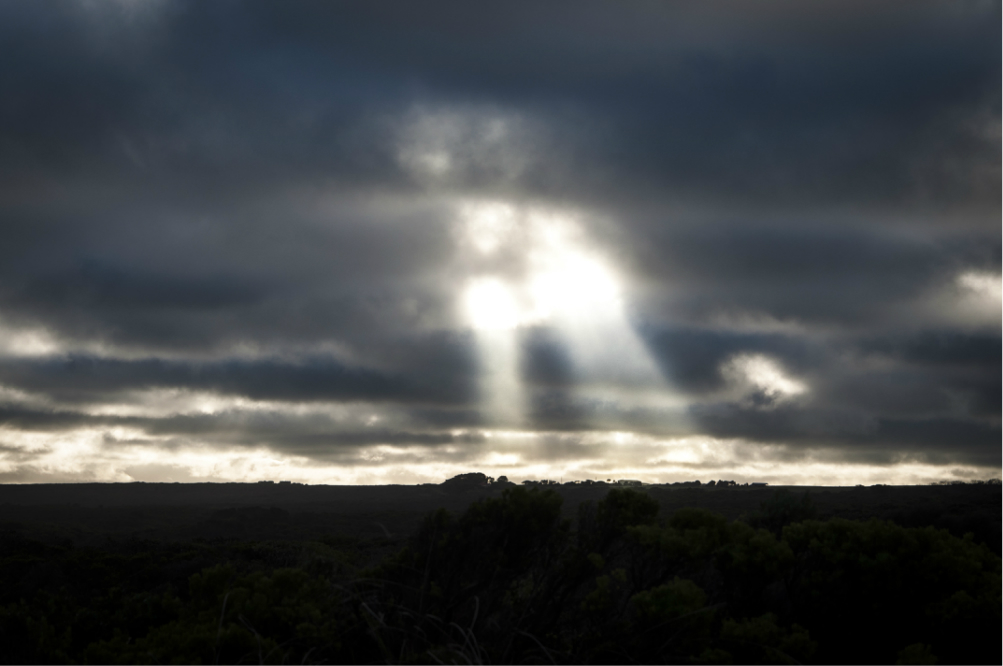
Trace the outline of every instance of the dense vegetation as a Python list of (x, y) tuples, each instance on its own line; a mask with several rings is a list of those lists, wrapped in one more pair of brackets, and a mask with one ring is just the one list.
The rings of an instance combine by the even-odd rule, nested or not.
[(460, 516), (434, 511), (402, 550), (381, 558), (382, 543), (341, 538), (310, 542), (122, 542), (86, 549), (6, 537), (0, 551), (0, 643), (6, 663), (809, 663), (1000, 663), (1001, 558), (984, 545), (931, 527), (912, 528), (885, 521), (817, 520), (810, 498), (781, 493), (744, 521), (731, 521), (703, 509), (684, 509), (660, 519), (658, 503), (641, 491), (613, 488), (602, 501), (582, 503), (575, 524), (561, 517), (561, 496), (551, 489), (511, 487), (498, 497), (478, 501)]

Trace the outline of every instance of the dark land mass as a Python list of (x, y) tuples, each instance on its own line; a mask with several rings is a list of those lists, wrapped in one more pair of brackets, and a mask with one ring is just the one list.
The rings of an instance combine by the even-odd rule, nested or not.
[[(458, 515), (479, 499), (499, 496), (508, 483), (487, 484), (474, 479), (416, 486), (341, 486), (268, 483), (149, 483), (0, 485), (0, 532), (49, 542), (69, 540), (79, 545), (98, 545), (109, 538), (178, 541), (194, 539), (225, 539), (309, 541), (332, 535), (349, 535), (356, 539), (402, 540), (412, 534), (429, 512), (442, 508)], [(1001, 549), (1001, 487), (998, 483), (918, 486), (827, 487), (723, 486), (684, 484), (646, 486), (640, 489), (659, 503), (661, 515), (668, 516), (685, 507), (705, 508), (732, 520), (751, 516), (779, 493), (803, 497), (807, 492), (819, 520), (835, 517), (856, 520), (875, 518), (893, 521), (905, 527), (936, 526), (962, 538), (967, 532), (999, 554)], [(582, 501), (600, 501), (614, 485), (547, 484), (563, 497), (562, 515), (574, 519)]]
[(999, 663), (1001, 491), (999, 482), (911, 487), (781, 487), (693, 484), (512, 484), (471, 472), (434, 486), (310, 486), (295, 484), (73, 484), (0, 485), (0, 663)]

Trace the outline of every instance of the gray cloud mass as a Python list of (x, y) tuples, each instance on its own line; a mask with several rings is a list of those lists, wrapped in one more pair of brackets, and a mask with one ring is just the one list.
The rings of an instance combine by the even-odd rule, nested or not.
[(535, 475), (650, 474), (667, 481), (693, 469), (729, 470), (748, 480), (787, 465), (777, 478), (841, 483), (857, 472), (888, 481), (1000, 474), (1001, 74), (999, 3), (567, 3), (81, 2), (0, 4), (0, 374), (0, 478), (11, 480), (130, 479), (127, 469), (175, 469), (177, 478), (248, 479), (268, 477), (270, 461), (295, 478), (353, 481), (430, 479), (466, 465)]

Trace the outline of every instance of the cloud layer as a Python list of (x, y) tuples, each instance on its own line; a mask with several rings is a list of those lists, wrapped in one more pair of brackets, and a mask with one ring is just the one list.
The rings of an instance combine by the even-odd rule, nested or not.
[(0, 87), (0, 479), (22, 481), (294, 478), (330, 482), (415, 482), (476, 468), (517, 476), (630, 477), (664, 481), (708, 475), (793, 482), (915, 481), (1000, 474), (1001, 113), (999, 7), (996, 3), (756, 3), (502, 3), (246, 3), (148, 1), (0, 6)]

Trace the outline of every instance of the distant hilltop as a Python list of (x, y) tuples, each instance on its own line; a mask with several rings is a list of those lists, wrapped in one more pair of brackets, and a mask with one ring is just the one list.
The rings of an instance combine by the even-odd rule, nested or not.
[[(632, 479), (580, 480), (574, 480), (566, 482), (547, 479), (537, 480), (526, 479), (520, 483), (525, 486), (601, 486), (624, 487), (671, 486), (740, 487), (764, 487), (769, 484), (762, 482), (756, 482), (740, 484), (732, 480), (713, 480), (703, 483), (699, 480), (668, 483), (662, 484), (651, 484)], [(471, 472), (455, 476), (438, 485), (445, 489), (456, 490), (495, 487), (516, 486), (505, 476), (500, 476), (496, 479), (479, 472)]]

